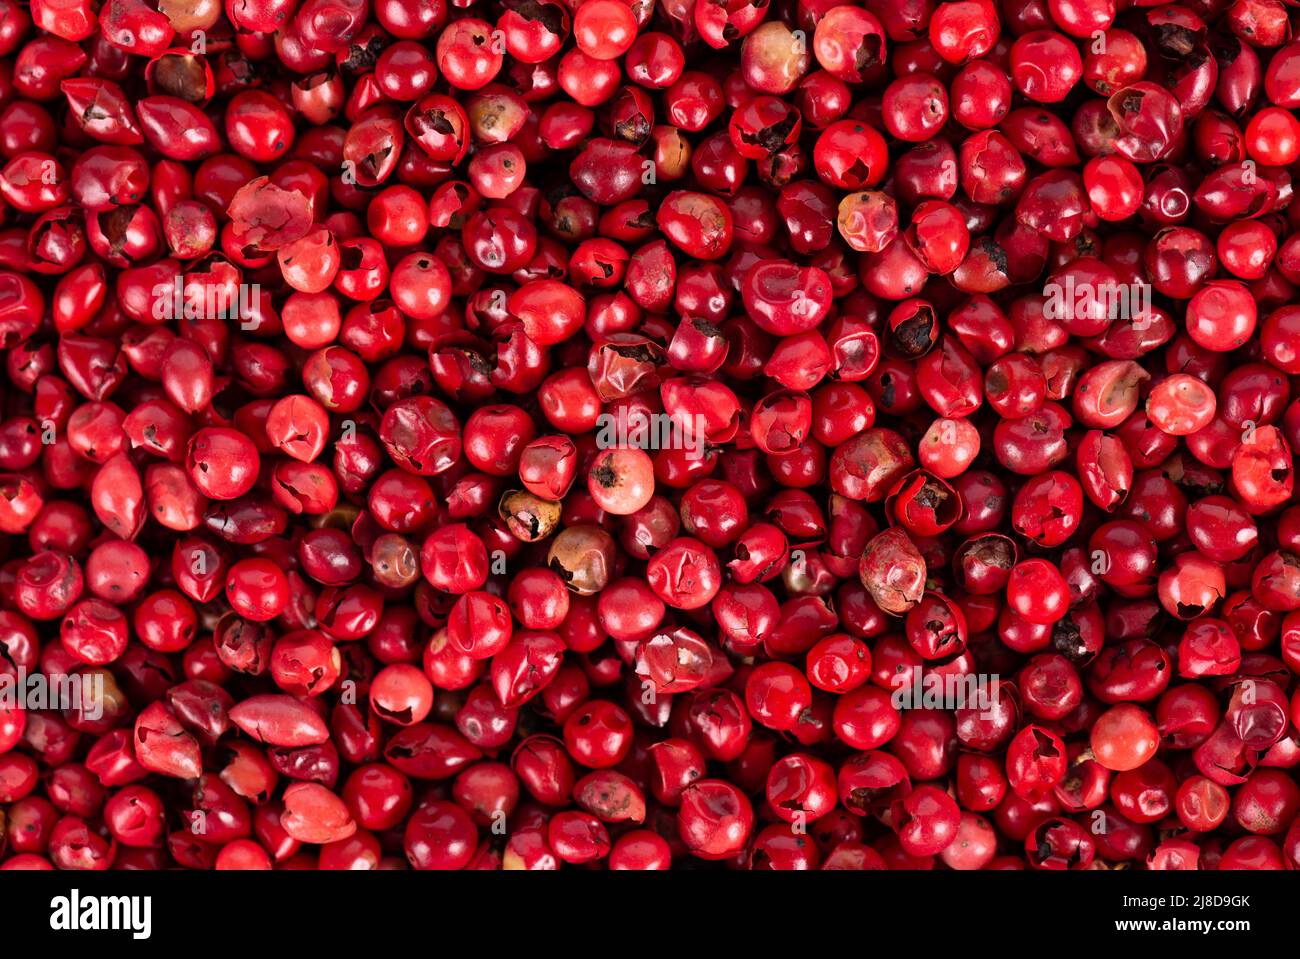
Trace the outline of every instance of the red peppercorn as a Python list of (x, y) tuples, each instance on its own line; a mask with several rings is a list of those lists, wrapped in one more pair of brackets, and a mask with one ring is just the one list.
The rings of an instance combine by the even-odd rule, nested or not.
[(1300, 510), (1294, 505), (1300, 363), (1300, 239), (1290, 181), (1300, 154), (1300, 49), (1278, 2), (1120, 8), (1108, 0), (759, 4), (511, 1), (484, 9), (395, 0), (174, 5), (0, 0), (0, 533), (0, 670), (103, 680), (95, 701), (0, 709), (0, 868), (683, 868), (696, 858), (740, 868), (1282, 868), (1300, 863), (1296, 670), (1300, 662)]

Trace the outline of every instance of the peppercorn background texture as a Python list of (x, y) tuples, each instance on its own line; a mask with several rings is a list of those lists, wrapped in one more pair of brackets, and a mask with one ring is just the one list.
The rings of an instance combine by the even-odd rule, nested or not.
[(0, 0), (0, 869), (223, 869), (1202, 869), (1300, 869), (1300, 514), (1292, 455), (1300, 441), (1300, 120), (1300, 12), (1279, 0), (860, 0)]

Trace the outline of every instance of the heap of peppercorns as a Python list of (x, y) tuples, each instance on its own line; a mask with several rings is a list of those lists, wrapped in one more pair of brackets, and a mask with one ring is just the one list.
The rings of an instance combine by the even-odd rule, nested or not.
[(1277, 0), (954, 0), (224, 0), (0, 0), (0, 868), (661, 869), (711, 862), (738, 869), (1300, 869), (1300, 521), (1292, 456), (1300, 431), (1300, 203), (1291, 202), (1300, 148), (1300, 10)]

